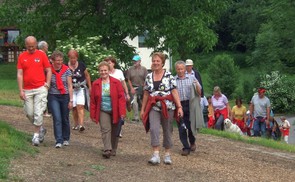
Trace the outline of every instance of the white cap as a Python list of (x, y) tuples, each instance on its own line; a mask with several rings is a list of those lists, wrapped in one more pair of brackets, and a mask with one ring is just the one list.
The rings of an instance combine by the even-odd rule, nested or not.
[(191, 65), (193, 65), (193, 61), (191, 59), (187, 59), (186, 62), (186, 66)]

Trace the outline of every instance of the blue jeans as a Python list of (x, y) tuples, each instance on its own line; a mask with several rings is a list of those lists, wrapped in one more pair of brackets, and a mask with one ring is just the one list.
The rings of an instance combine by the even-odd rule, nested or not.
[(254, 136), (265, 136), (266, 132), (266, 123), (265, 121), (261, 122), (262, 119), (263, 121), (264, 117), (257, 117), (254, 122), (253, 131), (254, 129)]
[[(181, 103), (183, 110), (184, 115), (183, 116), (183, 121), (187, 129), (188, 130), (183, 129), (178, 122), (178, 127), (180, 140), (183, 145), (183, 150), (190, 150), (190, 144), (195, 144), (196, 139), (192, 132), (191, 127), (191, 123), (189, 119), (190, 113), (189, 107), (189, 103), (187, 100), (186, 102), (182, 101)], [(188, 142), (189, 139), (189, 144)]]
[(220, 115), (216, 122), (215, 127), (215, 129), (220, 130), (224, 130), (224, 119), (223, 115)]
[(53, 119), (54, 133), (56, 143), (61, 143), (62, 145), (64, 141), (69, 141), (70, 137), (70, 131), (69, 112), (68, 106), (69, 102), (69, 95), (67, 94), (49, 94), (49, 101), (48, 99), (50, 109), (51, 109)]

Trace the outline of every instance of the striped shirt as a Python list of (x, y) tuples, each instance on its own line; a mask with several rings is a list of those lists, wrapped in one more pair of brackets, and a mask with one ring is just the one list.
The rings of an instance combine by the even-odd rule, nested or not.
[[(57, 88), (56, 82), (56, 78), (55, 74), (52, 74), (50, 86), (50, 88), (48, 92), (50, 94), (61, 94), (60, 92)], [(72, 76), (72, 73), (69, 68), (68, 68), (66, 72), (64, 72), (64, 73), (61, 78), (62, 78), (62, 81), (65, 88), (66, 92), (65, 94), (69, 94), (68, 87), (67, 77)]]
[(192, 84), (195, 82), (200, 86), (199, 82), (197, 80), (194, 76), (189, 75), (185, 75), (185, 78), (179, 78), (177, 74), (175, 77), (177, 85), (177, 90), (181, 101), (191, 100), (190, 99), (190, 93)]

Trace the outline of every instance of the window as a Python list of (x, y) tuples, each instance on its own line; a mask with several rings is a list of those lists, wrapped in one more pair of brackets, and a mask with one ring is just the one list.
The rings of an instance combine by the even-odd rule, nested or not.
[(139, 35), (138, 38), (138, 47), (147, 47), (146, 42), (145, 42), (148, 37), (148, 31), (146, 31), (142, 34), (144, 35)]
[(19, 37), (19, 32), (20, 34), (19, 30), (10, 30), (6, 31), (8, 32), (8, 37), (7, 42), (10, 43), (14, 43), (17, 37), (18, 35)]

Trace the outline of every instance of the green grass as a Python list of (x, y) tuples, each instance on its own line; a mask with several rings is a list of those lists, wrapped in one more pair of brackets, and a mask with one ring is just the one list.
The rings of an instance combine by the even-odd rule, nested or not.
[(32, 155), (36, 153), (37, 149), (31, 146), (30, 139), (31, 141), (31, 136), (25, 133), (18, 131), (6, 123), (2, 121), (0, 121), (0, 179), (7, 179), (9, 170), (9, 166), (10, 162), (13, 158), (22, 156), (25, 152)]
[(246, 143), (251, 144), (263, 146), (270, 148), (276, 149), (289, 152), (295, 153), (295, 146), (286, 144), (280, 141), (275, 141), (275, 140), (258, 137), (251, 137), (243, 136), (236, 134), (223, 131), (214, 130), (212, 129), (202, 128), (200, 132), (199, 133), (212, 135), (225, 138)]
[(15, 63), (10, 63), (8, 64), (0, 64), (0, 105), (7, 105), (18, 106), (22, 106), (22, 102), (19, 97), (18, 87), (17, 83), (16, 74), (17, 72)]

